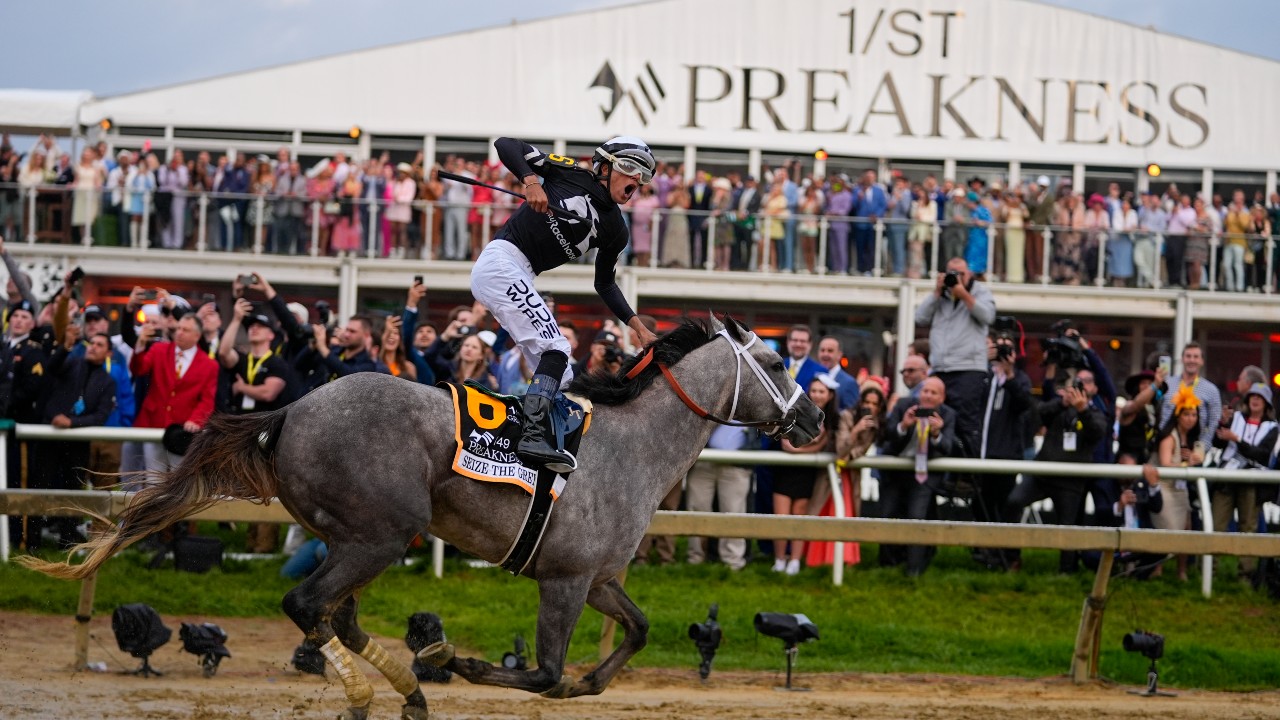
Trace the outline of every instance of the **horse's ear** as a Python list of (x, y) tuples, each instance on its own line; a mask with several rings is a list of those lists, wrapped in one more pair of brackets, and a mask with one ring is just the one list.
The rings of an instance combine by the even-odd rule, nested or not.
[(737, 342), (746, 342), (747, 329), (727, 314), (725, 314), (725, 323), (730, 333)]
[(711, 335), (714, 335), (725, 329), (725, 325), (715, 316), (714, 311), (709, 311)]

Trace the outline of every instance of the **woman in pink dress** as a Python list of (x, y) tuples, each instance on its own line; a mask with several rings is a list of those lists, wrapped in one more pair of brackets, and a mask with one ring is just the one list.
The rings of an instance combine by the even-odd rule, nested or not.
[[(337, 208), (333, 198), (334, 192), (333, 170), (327, 167), (322, 170), (318, 176), (307, 181), (307, 199), (312, 202), (319, 202), (321, 209), (318, 218), (318, 255), (323, 256), (328, 256), (332, 229), (337, 215)], [(305, 215), (307, 226), (311, 225), (315, 216), (309, 204)]]
[[(412, 166), (403, 162), (396, 165), (394, 181), (388, 177), (387, 188), (390, 202), (384, 215), (385, 220), (390, 223), (391, 229), (388, 235), (390, 239), (389, 255), (396, 258), (405, 258), (407, 246), (407, 229), (412, 217), (412, 204), (417, 194), (417, 184), (412, 175)], [(389, 164), (385, 168), (385, 173), (389, 175), (392, 169)]]
[[(844, 466), (866, 455), (878, 439), (888, 406), (884, 392), (879, 384), (870, 380), (862, 384), (859, 404), (840, 413), (835, 443), (835, 450), (840, 468), (841, 492), (843, 497), (845, 518), (860, 516), (861, 470)], [(809, 508), (818, 508), (818, 516), (831, 517), (835, 515), (835, 503), (830, 491), (830, 483), (819, 481), (815, 486)], [(829, 565), (834, 561), (834, 542), (814, 541), (808, 544), (806, 551), (806, 566)], [(844, 562), (849, 565), (860, 563), (860, 545), (855, 542), (846, 542), (844, 546)]]
[(650, 259), (652, 251), (652, 221), (654, 213), (660, 205), (659, 199), (655, 193), (652, 184), (645, 184), (640, 186), (639, 194), (631, 200), (630, 230), (631, 234), (631, 252), (635, 259), (634, 264), (638, 266), (647, 267), (650, 263)]

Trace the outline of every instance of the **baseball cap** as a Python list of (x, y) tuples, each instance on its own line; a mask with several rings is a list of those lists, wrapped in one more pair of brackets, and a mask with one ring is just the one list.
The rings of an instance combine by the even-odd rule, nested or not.
[(260, 314), (252, 314), (246, 316), (242, 322), (245, 327), (247, 328), (255, 324), (260, 324), (265, 326), (274, 333), (279, 332), (272, 321), (266, 315)]
[(105, 319), (106, 315), (99, 306), (95, 304), (92, 304), (85, 307), (82, 314), (86, 321), (95, 317)]
[(1041, 187), (1045, 187), (1047, 188), (1050, 184), (1050, 178), (1046, 175), (1039, 175), (1036, 181), (1036, 184)]
[(593, 343), (618, 345), (619, 340), (618, 336), (609, 330), (601, 330), (594, 338)]

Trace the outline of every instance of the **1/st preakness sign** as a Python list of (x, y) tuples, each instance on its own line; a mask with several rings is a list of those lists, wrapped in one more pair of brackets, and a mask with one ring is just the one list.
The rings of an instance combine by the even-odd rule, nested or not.
[[(969, 157), (1140, 165), (1148, 161), (1229, 168), (1235, 159), (1256, 167), (1269, 113), (1277, 110), (1276, 94), (1259, 89), (1280, 87), (1280, 64), (1124, 24), (1020, 0), (817, 1), (788, 3), (766, 1), (726, 2), (688, 0), (633, 8), (637, 17), (626, 24), (654, 41), (645, 51), (608, 55), (581, 76), (602, 125), (643, 134), (657, 144), (668, 138), (705, 146), (743, 146), (809, 150), (821, 146), (832, 152), (872, 156)], [(642, 30), (643, 16), (661, 7), (681, 9), (681, 18), (668, 37)], [(1280, 158), (1271, 157), (1267, 167), (1280, 166)], [(689, 27), (705, 30), (690, 38)]]

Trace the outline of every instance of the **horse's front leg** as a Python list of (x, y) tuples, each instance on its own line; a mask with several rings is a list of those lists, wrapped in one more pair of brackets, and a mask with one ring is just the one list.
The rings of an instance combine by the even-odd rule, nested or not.
[(474, 684), (495, 685), (546, 694), (550, 697), (565, 697), (574, 684), (572, 679), (561, 677), (570, 639), (586, 601), (590, 589), (591, 577), (585, 576), (539, 580), (540, 597), (536, 641), (537, 669), (519, 670), (497, 666), (479, 659), (454, 657), (452, 646), (437, 642), (418, 653), (418, 658), (424, 662), (445, 667)]
[(615, 578), (602, 585), (592, 588), (587, 597), (587, 604), (616, 621), (623, 629), (625, 634), (623, 641), (607, 659), (571, 687), (566, 696), (571, 697), (600, 694), (627, 662), (647, 644), (648, 622), (646, 617), (625, 592), (619, 580)]

